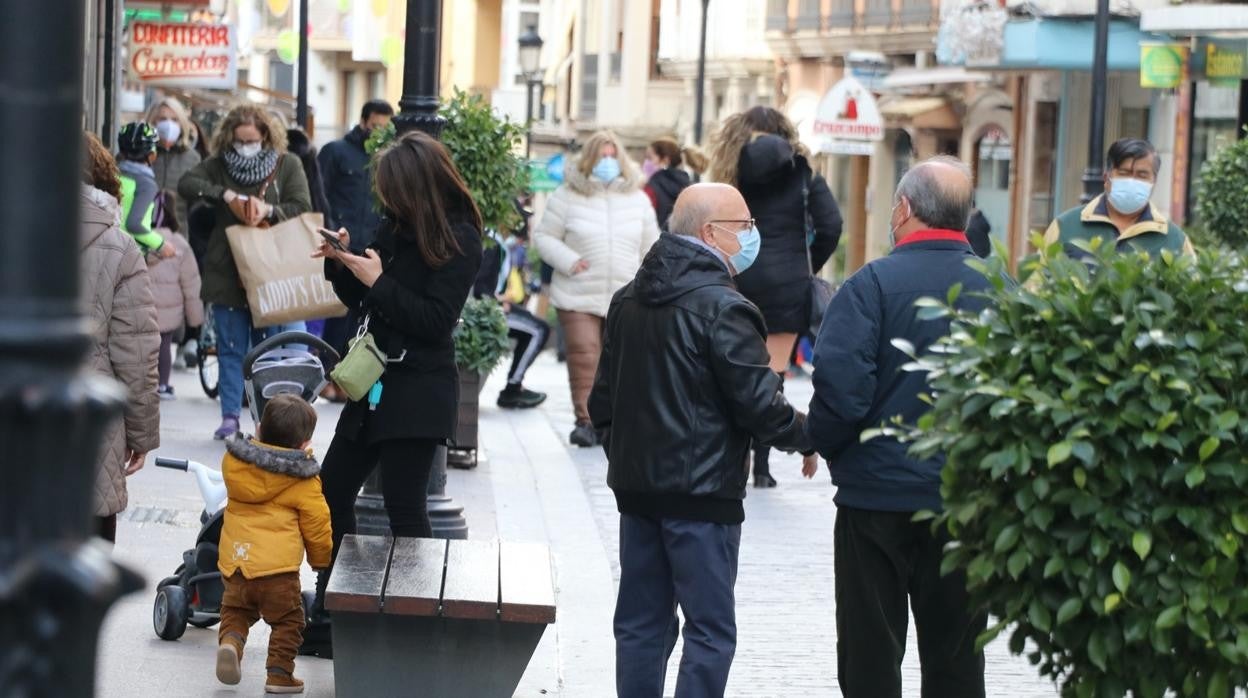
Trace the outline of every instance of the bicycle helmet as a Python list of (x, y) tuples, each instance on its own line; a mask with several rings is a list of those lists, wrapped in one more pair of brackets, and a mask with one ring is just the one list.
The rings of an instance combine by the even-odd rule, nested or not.
[(118, 140), (119, 151), (124, 157), (137, 159), (147, 157), (150, 153), (155, 152), (159, 141), (158, 133), (152, 126), (144, 122), (131, 122), (122, 127)]

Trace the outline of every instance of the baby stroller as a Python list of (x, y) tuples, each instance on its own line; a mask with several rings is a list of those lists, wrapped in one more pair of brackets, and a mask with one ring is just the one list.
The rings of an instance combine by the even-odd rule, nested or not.
[[(201, 527), (193, 548), (183, 553), (182, 562), (171, 576), (158, 583), (153, 610), (153, 625), (156, 633), (161, 639), (173, 641), (184, 635), (187, 624), (206, 629), (219, 622), (223, 584), (218, 567), (218, 550), (227, 495), (221, 471), (184, 459), (156, 458), (155, 466), (191, 472), (195, 475), (205, 505), (200, 517)], [(319, 356), (308, 350), (313, 347), (320, 356), (338, 357), (337, 352), (321, 339), (304, 332), (284, 332), (263, 341), (250, 351), (243, 362), (244, 385), (254, 422), (258, 423), (268, 400), (281, 393), (297, 394), (311, 404), (328, 382)], [(308, 590), (304, 595), (305, 612), (311, 608), (314, 592)]]

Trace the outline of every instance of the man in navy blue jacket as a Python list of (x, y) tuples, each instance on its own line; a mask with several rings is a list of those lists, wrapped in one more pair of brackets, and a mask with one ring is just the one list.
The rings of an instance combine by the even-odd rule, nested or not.
[(962, 571), (942, 578), (939, 572), (944, 537), (932, 534), (929, 523), (911, 523), (915, 511), (941, 509), (940, 480), (943, 457), (918, 460), (908, 454), (907, 445), (885, 436), (861, 442), (861, 434), (899, 415), (911, 425), (930, 408), (918, 396), (928, 391), (924, 374), (900, 370), (911, 359), (890, 344), (895, 337), (909, 341), (920, 354), (949, 330), (947, 320), (918, 320), (914, 303), (922, 297), (945, 298), (951, 286), (962, 283), (959, 305), (983, 304), (974, 294), (988, 287), (987, 279), (964, 264), (975, 257), (964, 233), (972, 195), (972, 174), (962, 162), (942, 156), (914, 166), (900, 181), (889, 223), (895, 249), (886, 257), (873, 261), (850, 278), (834, 297), (822, 324), (814, 354), (814, 392), (805, 429), (822, 457), (827, 460), (837, 492), (834, 544), (838, 679), (845, 698), (885, 698), (902, 696), (900, 666), (905, 648), (909, 599), (916, 621), (922, 670), (922, 696), (984, 697), (984, 655), (974, 652), (974, 639), (985, 628), (985, 616), (970, 613)]

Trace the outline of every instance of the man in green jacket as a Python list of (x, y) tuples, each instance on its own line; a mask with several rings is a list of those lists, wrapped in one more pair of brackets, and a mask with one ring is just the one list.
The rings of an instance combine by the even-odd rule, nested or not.
[(1045, 245), (1061, 241), (1068, 254), (1079, 255), (1084, 253), (1071, 245), (1074, 241), (1098, 238), (1115, 245), (1119, 251), (1143, 251), (1154, 257), (1166, 249), (1177, 255), (1194, 255), (1195, 251), (1185, 233), (1149, 201), (1162, 163), (1156, 150), (1147, 140), (1124, 137), (1109, 147), (1105, 175), (1105, 192), (1085, 205), (1073, 208), (1059, 215), (1050, 225), (1045, 234)]

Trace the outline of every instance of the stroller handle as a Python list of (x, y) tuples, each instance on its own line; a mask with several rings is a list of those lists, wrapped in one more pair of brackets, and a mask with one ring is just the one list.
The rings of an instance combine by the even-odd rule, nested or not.
[(155, 465), (159, 467), (179, 470), (184, 471), (188, 471), (188, 461), (185, 459), (178, 459), (162, 457), (157, 457), (155, 460)]
[(278, 333), (259, 343), (245, 357), (243, 363), (243, 377), (249, 380), (252, 376), (252, 368), (255, 361), (266, 352), (276, 347), (291, 344), (301, 344), (308, 345), (328, 355), (336, 362), (340, 357), (339, 353), (330, 345), (320, 338), (304, 331), (290, 331)]

